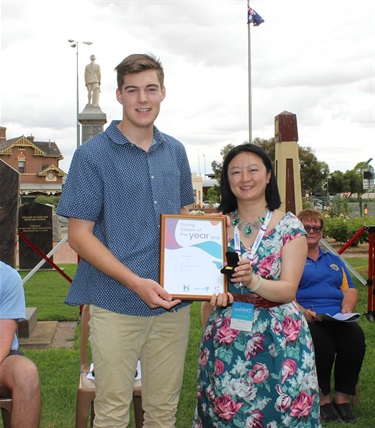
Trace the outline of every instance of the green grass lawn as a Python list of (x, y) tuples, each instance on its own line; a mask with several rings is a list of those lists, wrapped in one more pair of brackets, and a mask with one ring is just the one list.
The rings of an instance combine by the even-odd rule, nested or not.
[[(79, 326), (73, 350), (61, 349), (37, 350), (26, 350), (25, 354), (36, 363), (40, 374), (42, 389), (42, 415), (41, 428), (74, 428), (75, 418), (76, 392), (79, 370)], [(25, 285), (26, 302), (28, 307), (38, 307), (38, 321), (49, 320), (70, 321), (79, 319), (79, 308), (67, 306), (63, 302), (69, 287), (69, 283), (55, 271), (46, 271), (35, 274)], [(195, 387), (199, 347), (201, 336), (200, 303), (196, 302), (192, 304), (190, 338), (185, 367), (184, 381), (177, 416), (176, 428), (187, 428), (191, 427), (196, 398)], [(358, 322), (365, 331), (367, 346), (365, 359), (362, 369), (359, 385), (361, 405), (354, 409), (358, 419), (356, 426), (360, 428), (370, 428), (375, 426), (375, 409), (373, 396), (375, 371), (375, 323), (362, 316)], [(346, 259), (363, 277), (367, 278), (368, 257), (363, 257)], [(361, 313), (367, 313), (367, 286), (357, 284), (360, 296), (357, 311)], [(72, 277), (75, 271), (75, 265), (62, 265), (68, 275)], [(324, 422), (323, 427), (330, 427), (343, 428), (349, 425), (342, 423), (329, 424)], [(132, 417), (130, 428), (135, 427)]]

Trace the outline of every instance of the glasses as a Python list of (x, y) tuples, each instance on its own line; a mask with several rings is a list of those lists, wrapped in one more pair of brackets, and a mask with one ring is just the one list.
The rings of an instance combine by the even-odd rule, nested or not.
[(323, 228), (320, 226), (316, 226), (304, 225), (305, 230), (307, 233), (311, 233), (311, 232), (315, 233), (319, 233), (321, 232)]

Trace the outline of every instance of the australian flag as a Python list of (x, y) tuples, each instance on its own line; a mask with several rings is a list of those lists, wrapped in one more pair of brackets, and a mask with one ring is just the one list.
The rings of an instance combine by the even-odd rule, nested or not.
[(253, 23), (253, 26), (258, 26), (265, 21), (264, 20), (255, 10), (254, 10), (250, 7), (248, 7), (248, 24)]

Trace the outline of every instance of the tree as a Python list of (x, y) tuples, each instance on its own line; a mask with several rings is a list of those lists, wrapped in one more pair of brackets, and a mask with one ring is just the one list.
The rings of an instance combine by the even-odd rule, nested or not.
[(220, 153), (222, 157), (222, 161), (220, 162), (214, 161), (211, 163), (211, 167), (220, 186), (220, 179), (223, 166), (223, 162), (229, 151), (233, 149), (235, 146), (231, 144), (227, 144), (220, 152)]
[[(304, 191), (311, 191), (316, 188), (321, 187), (326, 180), (329, 173), (329, 168), (327, 164), (318, 160), (310, 147), (304, 147), (298, 146), (299, 158), (300, 166), (301, 186)], [(267, 140), (258, 138), (254, 138), (253, 142), (267, 152), (274, 165), (275, 163), (275, 139), (271, 138)]]
[[(329, 172), (329, 166), (324, 162), (319, 162), (310, 147), (304, 148), (299, 146), (300, 170), (302, 188), (304, 191), (309, 190), (311, 191), (317, 187), (321, 187), (326, 180)], [(273, 163), (275, 168), (275, 138), (265, 139), (255, 138), (252, 143), (264, 149)], [(223, 164), (224, 163), (213, 161), (211, 165), (216, 177), (220, 182), (220, 178)], [(229, 144), (222, 149), (220, 153), (224, 159), (228, 152), (236, 146)]]
[(345, 188), (344, 183), (345, 180), (344, 173), (338, 170), (335, 170), (334, 172), (330, 174), (328, 179), (329, 185), (328, 183), (330, 195), (331, 194), (336, 194), (345, 192)]
[(350, 196), (354, 193), (361, 194), (364, 192), (363, 187), (362, 175), (362, 171), (348, 170), (344, 173), (344, 191), (346, 192), (350, 192)]
[(214, 186), (208, 189), (206, 198), (210, 201), (218, 202), (220, 201), (220, 197), (219, 195), (220, 191), (217, 185), (214, 185)]

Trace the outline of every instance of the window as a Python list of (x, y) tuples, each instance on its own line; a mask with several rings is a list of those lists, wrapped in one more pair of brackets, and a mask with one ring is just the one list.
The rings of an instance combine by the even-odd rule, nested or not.
[(25, 173), (25, 168), (26, 162), (24, 161), (19, 160), (18, 163), (18, 171), (21, 173)]

